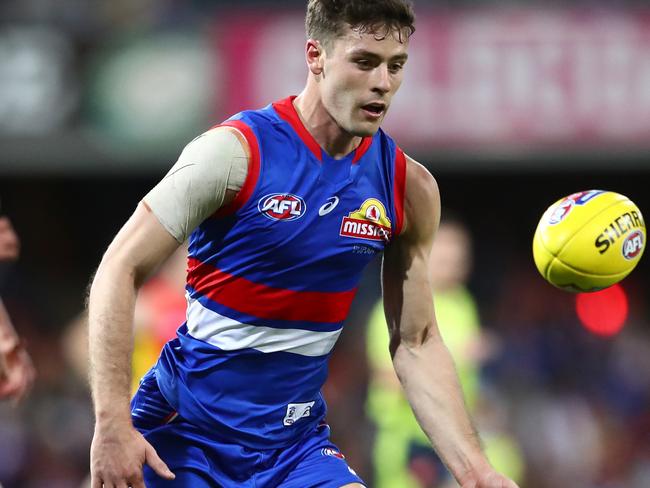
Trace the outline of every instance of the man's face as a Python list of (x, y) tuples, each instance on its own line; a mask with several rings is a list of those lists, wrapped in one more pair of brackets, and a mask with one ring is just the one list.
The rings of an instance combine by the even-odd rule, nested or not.
[(371, 136), (377, 131), (387, 112), (393, 96), (401, 85), (404, 65), (407, 57), (408, 40), (403, 36), (403, 42), (400, 42), (399, 32), (395, 31), (382, 38), (382, 34), (361, 34), (348, 27), (344, 35), (329, 42), (323, 54), (323, 70), (319, 80), (319, 84), (323, 103), (329, 114), (344, 131), (356, 136)]

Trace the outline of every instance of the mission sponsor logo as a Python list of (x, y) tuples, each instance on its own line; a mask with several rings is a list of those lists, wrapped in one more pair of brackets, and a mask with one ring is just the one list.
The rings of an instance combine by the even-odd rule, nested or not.
[(277, 193), (263, 196), (258, 203), (258, 209), (264, 216), (272, 220), (283, 221), (292, 221), (298, 219), (304, 215), (306, 210), (306, 205), (303, 199), (297, 195), (284, 193)]
[(377, 241), (390, 241), (391, 235), (391, 221), (388, 219), (386, 210), (383, 204), (377, 199), (372, 198), (366, 200), (359, 209), (352, 212), (341, 220), (340, 236)]

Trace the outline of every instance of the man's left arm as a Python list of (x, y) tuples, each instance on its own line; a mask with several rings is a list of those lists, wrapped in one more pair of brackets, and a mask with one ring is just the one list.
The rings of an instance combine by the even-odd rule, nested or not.
[(413, 160), (407, 159), (405, 209), (405, 224), (403, 232), (386, 248), (382, 271), (384, 304), (390, 335), (390, 347), (394, 367), (417, 419), (438, 453), (462, 488), (517, 488), (516, 484), (498, 473), (491, 467), (482, 451), (478, 437), (467, 412), (453, 360), (441, 337), (435, 318), (429, 272), (429, 258), (433, 238), (438, 226), (440, 214), (440, 199), (437, 184), (428, 171)]
[(24, 346), (24, 342), (19, 337), (13, 327), (10, 319), (2, 300), (0, 300), (0, 400), (8, 398), (13, 400), (14, 405), (19, 403), (28, 393), (35, 379), (35, 371), (31, 359)]

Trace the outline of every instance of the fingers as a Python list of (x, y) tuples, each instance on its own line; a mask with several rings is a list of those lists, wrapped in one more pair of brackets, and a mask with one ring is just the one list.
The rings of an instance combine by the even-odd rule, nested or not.
[(0, 353), (0, 383), (8, 379), (7, 371), (6, 360), (5, 362), (4, 354)]
[(91, 487), (92, 488), (146, 488), (142, 474), (140, 474), (137, 476), (132, 478), (132, 480), (123, 480), (112, 482), (104, 482), (100, 476), (92, 476)]
[(146, 488), (144, 481), (145, 480), (141, 477), (139, 478), (134, 480), (130, 482), (129, 483), (129, 487), (134, 488)]
[(20, 378), (16, 371), (12, 369), (13, 370), (5, 370), (4, 375), (0, 380), (0, 400), (8, 398), (14, 399), (16, 395), (20, 390)]
[(91, 488), (103, 488), (103, 484), (102, 480), (98, 477), (93, 475), (92, 477), (91, 475)]
[(463, 484), (461, 488), (520, 488), (517, 484), (507, 478), (503, 476), (498, 474), (494, 474), (494, 476), (489, 476), (480, 480), (470, 480)]
[(28, 394), (33, 384), (35, 377), (35, 371), (28, 354), (23, 350), (11, 353), (18, 355), (10, 361), (4, 361), (4, 356), (0, 355), (0, 364), (3, 374), (0, 378), (0, 398), (11, 398), (13, 407), (18, 405)]
[(13, 407), (17, 407), (27, 396), (31, 388), (31, 383), (30, 374), (28, 370), (23, 369), (20, 373), (20, 378), (19, 378), (14, 392), (13, 397), (12, 403)]
[(501, 481), (499, 485), (499, 487), (508, 488), (519, 488), (517, 484), (511, 480), (506, 477), (501, 477)]
[(115, 426), (116, 428), (101, 432), (96, 429), (91, 448), (91, 476), (92, 488), (145, 488), (143, 472), (143, 465), (148, 462), (153, 467), (154, 463), (162, 465), (161, 469), (169, 471), (163, 462), (158, 458), (153, 447), (146, 442), (143, 436), (130, 425)]
[(14, 408), (17, 408), (20, 404), (27, 396), (30, 389), (29, 383), (24, 379), (18, 384), (13, 396), (13, 398), (11, 403)]
[(19, 254), (20, 244), (19, 240), (8, 218), (6, 217), (0, 217), (0, 261), (7, 260), (12, 260), (17, 258)]
[(31, 390), (36, 377), (36, 373), (31, 360), (27, 352), (23, 350), (20, 357), (21, 371), (21, 384), (20, 389), (16, 397), (16, 404), (20, 403), (21, 401), (25, 399)]
[(153, 447), (150, 443), (146, 442), (145, 451), (145, 461), (157, 474), (163, 478), (170, 480), (175, 479), (175, 475), (171, 471), (158, 455)]

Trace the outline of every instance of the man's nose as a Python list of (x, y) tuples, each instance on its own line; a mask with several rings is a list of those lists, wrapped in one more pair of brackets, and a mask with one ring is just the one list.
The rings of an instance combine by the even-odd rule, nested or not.
[(389, 71), (387, 65), (381, 64), (375, 68), (373, 75), (373, 90), (382, 94), (388, 93), (391, 88), (391, 79)]

